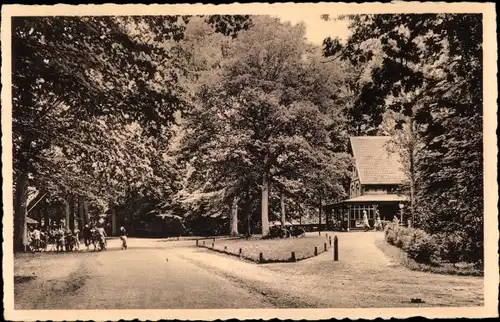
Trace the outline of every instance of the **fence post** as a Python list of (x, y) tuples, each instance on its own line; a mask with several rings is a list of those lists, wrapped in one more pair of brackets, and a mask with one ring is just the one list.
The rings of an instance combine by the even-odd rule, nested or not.
[(314, 248), (314, 255), (317, 256), (318, 255), (318, 251), (316, 245)]
[(197, 238), (196, 241), (196, 246), (199, 246), (199, 242)]
[(327, 243), (324, 243), (324, 251), (327, 251)]
[(294, 262), (296, 261), (295, 251), (294, 253), (292, 250), (291, 255), (291, 261)]
[(330, 235), (329, 240), (329, 245), (332, 246), (332, 240)]
[(334, 261), (338, 261), (338, 239), (336, 235), (334, 238)]
[(239, 255), (241, 258), (242, 254), (242, 248), (239, 248)]
[(259, 261), (260, 263), (264, 262), (263, 253), (260, 253), (259, 256)]

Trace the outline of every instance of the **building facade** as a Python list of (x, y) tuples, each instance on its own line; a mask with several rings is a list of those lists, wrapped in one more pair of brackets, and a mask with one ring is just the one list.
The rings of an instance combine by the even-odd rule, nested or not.
[(402, 184), (406, 179), (402, 168), (402, 164), (398, 154), (388, 152), (389, 136), (363, 136), (349, 138), (349, 150), (354, 160), (354, 164), (349, 189), (349, 198), (341, 202), (326, 206), (325, 212), (335, 221), (341, 221), (343, 228), (349, 230), (363, 227), (363, 214), (366, 210), (369, 221), (372, 227), (378, 213), (381, 220), (390, 221), (396, 216), (401, 220), (404, 213), (404, 204), (408, 201), (406, 197), (398, 193)]

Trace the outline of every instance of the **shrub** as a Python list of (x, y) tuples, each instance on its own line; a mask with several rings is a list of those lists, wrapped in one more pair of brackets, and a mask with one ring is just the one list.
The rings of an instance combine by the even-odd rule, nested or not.
[(404, 250), (407, 251), (411, 245), (412, 245), (415, 233), (415, 229), (409, 228), (404, 228), (399, 231), (398, 236), (397, 245)]
[(387, 242), (393, 245), (395, 245), (397, 237), (397, 233), (399, 228), (399, 226), (395, 225), (392, 223), (388, 223), (385, 228), (384, 233), (385, 231), (385, 237)]
[(413, 237), (407, 249), (405, 249), (408, 253), (411, 258), (418, 262), (423, 263), (430, 263), (434, 262), (439, 258), (437, 257), (439, 248), (436, 242), (435, 238), (428, 234), (424, 231), (416, 228)]
[(439, 247), (438, 247), (435, 239), (424, 231), (420, 229), (401, 227), (392, 223), (391, 223), (386, 226), (385, 235), (387, 242), (400, 248), (407, 252), (410, 258), (411, 258), (418, 262), (425, 263), (430, 263), (436, 260), (437, 258)]
[(456, 263), (462, 260), (462, 256), (465, 245), (465, 240), (461, 233), (457, 232), (453, 232), (451, 233), (444, 233), (435, 235), (435, 237), (439, 246), (439, 252), (440, 256), (443, 261), (447, 261), (451, 263)]

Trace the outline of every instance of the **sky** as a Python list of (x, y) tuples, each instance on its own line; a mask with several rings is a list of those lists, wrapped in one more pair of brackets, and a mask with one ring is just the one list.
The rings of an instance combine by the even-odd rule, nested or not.
[(322, 45), (323, 40), (329, 36), (333, 38), (337, 36), (344, 40), (346, 40), (349, 34), (348, 26), (346, 21), (325, 21), (321, 19), (319, 15), (315, 14), (293, 13), (275, 14), (275, 16), (279, 17), (282, 22), (288, 21), (294, 24), (298, 23), (302, 21), (306, 24), (307, 32), (306, 36), (308, 40), (317, 45)]

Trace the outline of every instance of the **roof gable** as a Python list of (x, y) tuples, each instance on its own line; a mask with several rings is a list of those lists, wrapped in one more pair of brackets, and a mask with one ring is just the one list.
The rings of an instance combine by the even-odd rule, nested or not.
[(350, 146), (355, 160), (355, 164), (359, 178), (361, 184), (401, 184), (405, 180), (405, 176), (402, 170), (402, 165), (398, 154), (387, 152), (387, 144), (390, 139), (390, 136), (361, 136), (359, 137), (350, 137)]

